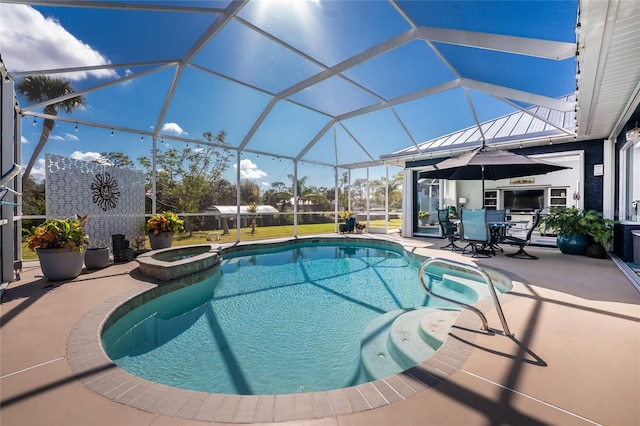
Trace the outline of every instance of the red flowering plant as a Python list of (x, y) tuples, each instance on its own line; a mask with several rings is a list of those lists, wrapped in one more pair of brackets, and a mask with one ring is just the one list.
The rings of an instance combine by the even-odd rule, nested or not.
[(88, 221), (88, 213), (83, 216), (76, 215), (72, 218), (59, 219), (57, 218), (48, 219), (40, 225), (32, 227), (26, 240), (29, 248), (34, 251), (39, 248), (44, 249), (55, 249), (68, 248), (81, 250), (88, 242), (88, 237), (84, 229), (84, 227)]

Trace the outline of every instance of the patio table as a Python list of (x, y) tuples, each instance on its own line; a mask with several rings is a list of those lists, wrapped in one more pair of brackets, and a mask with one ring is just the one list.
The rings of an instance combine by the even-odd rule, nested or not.
[[(505, 252), (498, 244), (503, 240), (506, 235), (506, 230), (511, 227), (516, 226), (518, 222), (516, 221), (492, 221), (487, 223), (490, 233), (490, 240), (489, 244), (485, 246), (485, 251), (489, 254), (495, 255), (496, 249), (502, 252)], [(460, 219), (455, 221), (451, 221), (457, 226), (460, 227), (461, 223)]]
[(503, 240), (506, 235), (507, 229), (516, 225), (516, 222), (504, 221), (495, 221), (487, 223), (490, 231), (490, 242), (489, 247), (491, 251), (499, 250), (502, 252), (504, 252), (502, 248), (498, 244)]

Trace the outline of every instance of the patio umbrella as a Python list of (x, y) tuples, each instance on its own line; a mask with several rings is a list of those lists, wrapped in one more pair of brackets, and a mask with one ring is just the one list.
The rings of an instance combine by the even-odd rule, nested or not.
[(534, 159), (507, 151), (488, 148), (484, 144), (480, 147), (464, 153), (456, 157), (446, 159), (419, 172), (419, 179), (426, 178), (456, 180), (482, 180), (482, 192), (484, 195), (484, 183), (485, 179), (493, 180), (538, 175), (569, 168), (569, 167)]

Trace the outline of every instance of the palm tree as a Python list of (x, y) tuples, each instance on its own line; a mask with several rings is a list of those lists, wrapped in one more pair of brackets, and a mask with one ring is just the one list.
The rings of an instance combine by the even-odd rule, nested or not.
[(294, 187), (298, 188), (297, 189), (297, 201), (296, 199), (298, 205), (304, 205), (304, 203), (307, 199), (307, 196), (310, 195), (311, 191), (306, 185), (309, 177), (304, 175), (302, 178), (296, 180), (293, 174), (287, 174), (288, 178), (292, 180), (292, 186), (291, 191), (294, 192)]
[[(16, 85), (17, 90), (32, 103), (39, 103), (58, 98), (75, 92), (70, 83), (59, 78), (52, 78), (42, 75), (26, 77)], [(26, 182), (29, 177), (36, 160), (44, 147), (54, 126), (54, 120), (49, 118), (45, 118), (40, 138), (38, 143), (29, 161), (23, 177), (23, 182)], [(85, 99), (81, 96), (77, 96), (63, 101), (46, 105), (43, 112), (48, 115), (56, 116), (59, 108), (69, 114), (74, 110), (84, 105)]]

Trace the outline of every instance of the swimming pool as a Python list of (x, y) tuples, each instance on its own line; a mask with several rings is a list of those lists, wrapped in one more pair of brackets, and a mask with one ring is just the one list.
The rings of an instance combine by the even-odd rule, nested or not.
[[(103, 330), (103, 345), (108, 355), (122, 368), (142, 378), (180, 388), (223, 394), (276, 394), (320, 391), (351, 386), (377, 379), (361, 360), (363, 348), (368, 341), (378, 339), (378, 323), (387, 324), (404, 312), (410, 313), (439, 303), (429, 300), (418, 280), (419, 258), (409, 257), (404, 251), (355, 241), (333, 242), (315, 240), (267, 249), (224, 252), (224, 259), (214, 275), (197, 283), (155, 298), (126, 314)], [(445, 285), (438, 292), (472, 304), (478, 297), (476, 291), (464, 285)], [(403, 371), (408, 365), (400, 363), (395, 372)], [(394, 374), (393, 370), (383, 370), (385, 374)]]

